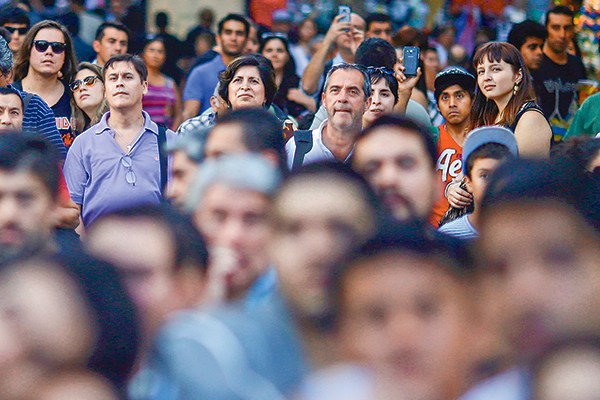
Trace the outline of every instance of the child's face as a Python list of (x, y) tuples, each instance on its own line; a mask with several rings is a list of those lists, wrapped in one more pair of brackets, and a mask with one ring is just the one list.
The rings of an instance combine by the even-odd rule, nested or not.
[(475, 204), (475, 209), (477, 210), (485, 192), (491, 175), (498, 167), (501, 163), (503, 161), (490, 158), (480, 158), (475, 161), (471, 170), (470, 177), (465, 175), (465, 182), (468, 190), (473, 196)]
[(340, 331), (342, 342), (351, 357), (375, 369), (379, 375), (386, 377), (410, 399), (444, 399), (462, 387), (470, 359), (466, 344), (470, 342), (468, 333), (473, 331), (473, 320), (469, 290), (437, 265), (435, 261), (412, 254), (393, 252), (368, 260), (369, 267), (360, 267), (348, 274), (343, 283)]

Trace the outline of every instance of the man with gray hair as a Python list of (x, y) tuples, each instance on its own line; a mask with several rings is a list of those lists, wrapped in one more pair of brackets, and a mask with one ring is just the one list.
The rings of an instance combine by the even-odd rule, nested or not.
[(63, 160), (66, 155), (66, 148), (58, 131), (55, 120), (55, 116), (53, 112), (45, 102), (37, 95), (20, 91), (14, 88), (10, 84), (13, 79), (13, 54), (8, 45), (6, 38), (2, 32), (0, 32), (0, 74), (0, 87), (9, 87), (15, 90), (22, 97), (24, 113), (22, 127), (24, 131), (35, 133), (41, 135), (51, 143), (57, 150)]
[(196, 174), (198, 167), (204, 158), (204, 146), (210, 128), (196, 127), (183, 136), (179, 136), (177, 140), (166, 148), (172, 159), (172, 176), (170, 184), (167, 191), (167, 197), (170, 202), (178, 207), (183, 206), (186, 197), (190, 186)]
[(299, 131), (295, 133), (294, 140), (289, 140), (286, 146), (289, 169), (295, 169), (304, 164), (325, 160), (337, 160), (345, 162), (351, 154), (356, 139), (362, 130), (362, 117), (365, 110), (371, 105), (371, 90), (370, 81), (365, 71), (354, 64), (347, 64), (343, 63), (333, 67), (327, 74), (322, 99), (328, 118), (316, 129), (312, 131)]
[(190, 189), (187, 201), (187, 207), (197, 227), (204, 235), (209, 246), (210, 262), (208, 272), (208, 291), (213, 301), (241, 301), (247, 307), (252, 307), (270, 297), (275, 289), (275, 272), (269, 265), (267, 253), (267, 243), (272, 231), (271, 221), (272, 207), (272, 197), (279, 184), (280, 175), (272, 162), (260, 155), (251, 153), (242, 154), (229, 154), (205, 161), (200, 167)]

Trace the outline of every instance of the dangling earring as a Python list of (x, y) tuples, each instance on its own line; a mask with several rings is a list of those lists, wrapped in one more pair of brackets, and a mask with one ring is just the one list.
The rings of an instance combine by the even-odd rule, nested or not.
[(515, 83), (513, 90), (513, 94), (516, 95), (519, 89), (519, 83)]

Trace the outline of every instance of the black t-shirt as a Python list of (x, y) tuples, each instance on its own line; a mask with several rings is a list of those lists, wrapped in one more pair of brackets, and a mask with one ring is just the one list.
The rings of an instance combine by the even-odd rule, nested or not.
[[(64, 84), (64, 93), (55, 105), (50, 106), (55, 116), (56, 126), (67, 149), (70, 147), (74, 139), (74, 135), (72, 134), (71, 123), (71, 114), (72, 116), (70, 101), (70, 89)], [(22, 91), (22, 81), (12, 83), (14, 87)]]
[(572, 119), (578, 108), (578, 81), (586, 78), (586, 73), (585, 68), (581, 60), (569, 54), (566, 65), (561, 65), (554, 62), (544, 54), (541, 66), (537, 71), (532, 71), (532, 76), (534, 80), (534, 86), (539, 100), (539, 104), (550, 121), (552, 125), (562, 122), (567, 123)]

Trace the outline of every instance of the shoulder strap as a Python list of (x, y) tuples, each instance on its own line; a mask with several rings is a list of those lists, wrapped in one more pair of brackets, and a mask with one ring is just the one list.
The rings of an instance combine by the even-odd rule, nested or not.
[(301, 167), (304, 161), (305, 155), (312, 149), (313, 143), (313, 136), (311, 130), (299, 130), (294, 133), (294, 140), (296, 147), (292, 167), (292, 171), (296, 170)]
[(514, 132), (519, 121), (525, 112), (530, 111), (535, 111), (540, 113), (545, 117), (544, 113), (541, 107), (536, 103), (532, 101), (531, 101), (524, 103), (520, 108), (515, 118), (515, 119), (514, 123), (510, 126), (510, 129)]
[(27, 108), (30, 101), (34, 95), (35, 94), (30, 93), (26, 93), (23, 99), (23, 110), (24, 112)]
[(165, 149), (166, 145), (166, 127), (162, 124), (158, 124), (158, 143), (159, 151), (160, 173), (160, 184), (161, 192), (164, 198), (166, 198), (166, 188), (168, 177), (168, 156)]

